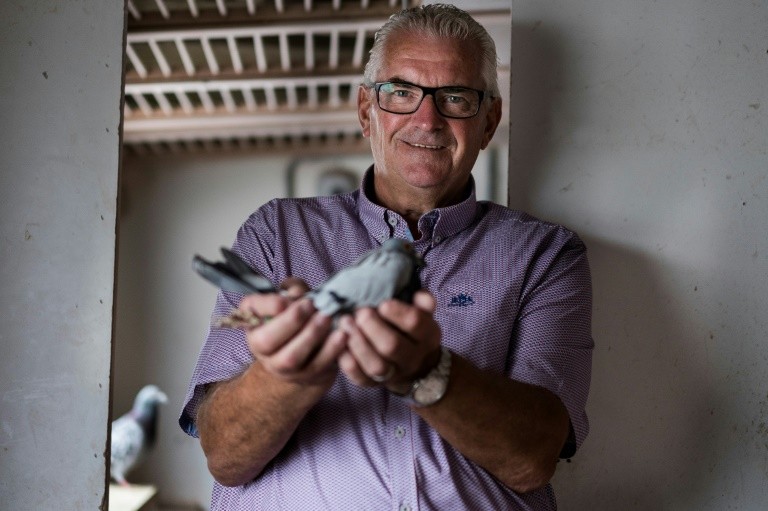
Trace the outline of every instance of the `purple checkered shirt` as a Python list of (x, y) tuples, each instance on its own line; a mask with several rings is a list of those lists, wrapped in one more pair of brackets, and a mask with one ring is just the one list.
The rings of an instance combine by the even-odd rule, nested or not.
[[(476, 201), (474, 191), (462, 203), (425, 214), (419, 221), (420, 239), (413, 244), (426, 261), (420, 275), (423, 286), (437, 298), (436, 318), (442, 329), (444, 345), (480, 368), (548, 389), (564, 402), (571, 419), (571, 438), (563, 456), (571, 456), (588, 434), (585, 407), (590, 381), (593, 342), (591, 336), (591, 281), (584, 245), (572, 231), (489, 202)], [(526, 494), (516, 494), (452, 447), (402, 401), (381, 388), (360, 388), (340, 375), (325, 397), (307, 414), (286, 446), (253, 482), (231, 489), (214, 483), (211, 510), (359, 511), (542, 510), (557, 509), (551, 485)], [(276, 284), (289, 276), (301, 277), (313, 288), (390, 237), (410, 238), (407, 222), (398, 214), (375, 204), (360, 190), (348, 194), (322, 198), (273, 200), (251, 215), (238, 231), (233, 250)], [(233, 378), (254, 361), (240, 330), (211, 328), (198, 360), (180, 419), (181, 428), (197, 437), (194, 419), (205, 384)], [(239, 303), (240, 294), (219, 293), (212, 317), (223, 316)], [(369, 189), (372, 172), (364, 180), (364, 189)]]

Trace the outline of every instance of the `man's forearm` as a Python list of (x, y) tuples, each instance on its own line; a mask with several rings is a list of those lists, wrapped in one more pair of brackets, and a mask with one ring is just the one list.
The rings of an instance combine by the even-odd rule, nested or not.
[(548, 390), (511, 380), (505, 377), (480, 370), (464, 359), (454, 355), (450, 383), (445, 397), (435, 405), (415, 410), (449, 443), (468, 458), (487, 470), (507, 486), (518, 492), (526, 492), (542, 486), (548, 482), (554, 473), (558, 456), (567, 438), (569, 430), (569, 416), (562, 402)]
[(281, 380), (268, 372), (256, 361), (241, 375), (231, 380), (217, 384), (209, 391), (199, 409), (197, 423), (201, 444), (207, 459), (209, 470), (216, 480), (226, 486), (237, 486), (253, 480), (280, 451), (287, 442), (306, 413), (327, 391), (327, 385), (302, 385)]

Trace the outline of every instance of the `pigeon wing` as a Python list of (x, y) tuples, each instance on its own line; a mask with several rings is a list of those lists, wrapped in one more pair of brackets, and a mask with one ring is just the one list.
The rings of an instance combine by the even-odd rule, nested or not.
[(408, 254), (395, 251), (385, 251), (377, 250), (368, 254), (355, 264), (339, 272), (311, 294), (315, 306), (321, 313), (331, 316), (350, 311), (355, 308), (369, 306), (375, 307), (385, 300), (397, 296), (410, 283), (415, 263)]

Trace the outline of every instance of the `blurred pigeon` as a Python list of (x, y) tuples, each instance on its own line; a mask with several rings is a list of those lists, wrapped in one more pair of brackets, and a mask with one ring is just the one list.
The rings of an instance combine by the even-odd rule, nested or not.
[(125, 478), (126, 474), (137, 464), (150, 447), (154, 444), (156, 431), (158, 403), (167, 403), (167, 397), (156, 385), (147, 385), (140, 390), (136, 397), (132, 410), (111, 423), (111, 462), (110, 471), (112, 479), (124, 486), (130, 485)]
[(319, 287), (307, 293), (312, 300), (317, 310), (326, 315), (337, 317), (360, 307), (375, 307), (387, 299), (394, 298), (410, 302), (415, 291), (421, 287), (417, 270), (422, 264), (422, 260), (415, 252), (411, 243), (403, 239), (391, 238), (383, 243), (381, 247), (370, 251), (352, 265), (338, 272)]

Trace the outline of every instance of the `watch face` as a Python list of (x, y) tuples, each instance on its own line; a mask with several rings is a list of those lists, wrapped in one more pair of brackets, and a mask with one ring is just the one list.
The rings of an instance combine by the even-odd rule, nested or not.
[(451, 353), (446, 348), (442, 348), (441, 358), (437, 366), (425, 377), (414, 383), (410, 395), (405, 397), (411, 404), (417, 406), (429, 406), (439, 401), (445, 394), (447, 390), (449, 379), (451, 363)]
[(416, 402), (423, 405), (431, 404), (439, 400), (444, 393), (447, 385), (447, 380), (445, 377), (438, 375), (434, 375), (421, 381), (419, 386), (415, 391), (413, 397)]

